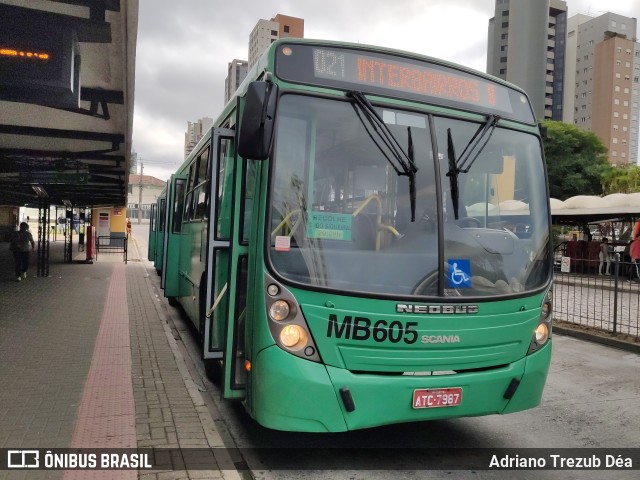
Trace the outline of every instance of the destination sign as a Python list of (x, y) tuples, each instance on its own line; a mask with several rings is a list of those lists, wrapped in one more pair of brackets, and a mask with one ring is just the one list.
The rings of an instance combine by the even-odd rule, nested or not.
[(51, 59), (49, 53), (31, 50), (20, 49), (9, 47), (11, 48), (0, 48), (0, 57), (4, 57), (26, 59), (30, 59), (44, 61)]
[(281, 45), (277, 54), (276, 74), (286, 80), (317, 85), (323, 85), (410, 99), (485, 113), (491, 113), (528, 123), (535, 123), (535, 119), (527, 98), (519, 91), (476, 74), (431, 61), (362, 50), (301, 44)]

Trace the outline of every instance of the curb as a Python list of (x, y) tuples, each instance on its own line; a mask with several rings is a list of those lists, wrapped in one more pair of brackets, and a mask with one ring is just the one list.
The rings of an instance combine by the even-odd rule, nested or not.
[(627, 341), (625, 341), (612, 337), (594, 334), (575, 328), (560, 326), (554, 324), (551, 332), (580, 339), (627, 351), (636, 354), (640, 354), (640, 343), (634, 343)]
[[(216, 428), (213, 420), (210, 415), (203, 397), (196, 383), (193, 379), (171, 329), (170, 322), (166, 315), (159, 306), (157, 302), (154, 302), (154, 307), (161, 321), (167, 340), (176, 362), (177, 367), (185, 384), (185, 388), (192, 400), (204, 431), (208, 443), (214, 454), (221, 475), (224, 480), (241, 480), (241, 477), (235, 466), (234, 462), (229, 453), (224, 447), (224, 442)], [(151, 297), (154, 297), (154, 288), (148, 278), (148, 273), (145, 277), (145, 282)], [(140, 260), (147, 271), (147, 266), (140, 255), (137, 242), (133, 241)]]

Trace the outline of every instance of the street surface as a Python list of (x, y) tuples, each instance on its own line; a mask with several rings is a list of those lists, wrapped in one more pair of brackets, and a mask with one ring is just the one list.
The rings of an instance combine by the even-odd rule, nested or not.
[[(432, 453), (414, 449), (447, 448), (475, 448), (498, 449), (506, 448), (541, 449), (586, 448), (640, 448), (640, 356), (606, 346), (558, 335), (553, 337), (554, 347), (552, 363), (542, 403), (538, 408), (510, 415), (458, 419), (395, 425), (339, 434), (309, 434), (272, 431), (257, 425), (245, 412), (241, 404), (223, 401), (219, 389), (206, 378), (193, 332), (178, 310), (167, 307), (183, 350), (191, 360), (191, 373), (206, 399), (210, 412), (229, 448), (239, 448), (235, 460), (246, 465), (255, 479), (384, 479), (394, 476), (416, 479), (431, 478), (464, 478), (483, 479), (506, 478), (531, 479), (638, 479), (638, 470), (558, 470), (552, 471), (530, 470), (507, 471), (469, 470), (434, 470)], [(134, 225), (134, 233), (142, 255), (146, 253), (145, 225)], [(273, 451), (259, 450), (265, 448), (309, 448), (301, 451), (279, 452), (278, 458), (270, 458)], [(354, 449), (358, 449), (358, 459), (353, 458)], [(343, 455), (339, 449), (350, 449)], [(424, 468), (419, 467), (424, 458)]]

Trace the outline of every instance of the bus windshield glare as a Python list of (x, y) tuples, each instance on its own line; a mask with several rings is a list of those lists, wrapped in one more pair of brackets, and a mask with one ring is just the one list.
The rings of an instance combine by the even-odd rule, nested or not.
[[(535, 135), (503, 128), (490, 118), (492, 130), (478, 142), (474, 139), (487, 123), (448, 118), (375, 105), (374, 109), (387, 127), (381, 130), (365, 118), (356, 102), (287, 94), (280, 97), (270, 199), (269, 250), (272, 267), (284, 279), (299, 284), (344, 292), (405, 296), (460, 297), (511, 295), (538, 290), (547, 285), (552, 271), (549, 259), (549, 220), (541, 142)], [(415, 222), (412, 218), (410, 181), (394, 163), (399, 151), (410, 153), (416, 169), (414, 177)], [(466, 157), (469, 161), (465, 165), (455, 164), (474, 141), (483, 145)], [(459, 168), (452, 182), (452, 162)]]

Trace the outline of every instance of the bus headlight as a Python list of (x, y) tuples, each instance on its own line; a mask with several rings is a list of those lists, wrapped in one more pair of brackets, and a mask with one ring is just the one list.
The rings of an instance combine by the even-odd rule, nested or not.
[(265, 285), (264, 298), (266, 310), (267, 324), (273, 339), (278, 347), (293, 355), (315, 362), (321, 362), (321, 358), (306, 320), (294, 294), (287, 288), (277, 282), (269, 274), (265, 274)]
[(549, 339), (551, 335), (552, 315), (553, 310), (552, 305), (552, 296), (550, 290), (545, 296), (540, 312), (539, 322), (533, 333), (532, 339), (527, 354), (531, 354), (541, 348)]
[(300, 326), (296, 325), (287, 325), (280, 333), (280, 340), (284, 346), (292, 350), (299, 350), (305, 347), (307, 343), (307, 337), (306, 333)]
[(277, 300), (270, 306), (269, 311), (269, 316), (275, 321), (282, 321), (286, 319), (289, 315), (291, 309), (288, 303), (284, 300)]
[(540, 344), (544, 344), (547, 341), (549, 332), (548, 328), (545, 323), (540, 323), (542, 324), (539, 324), (535, 331), (535, 339), (536, 343)]

